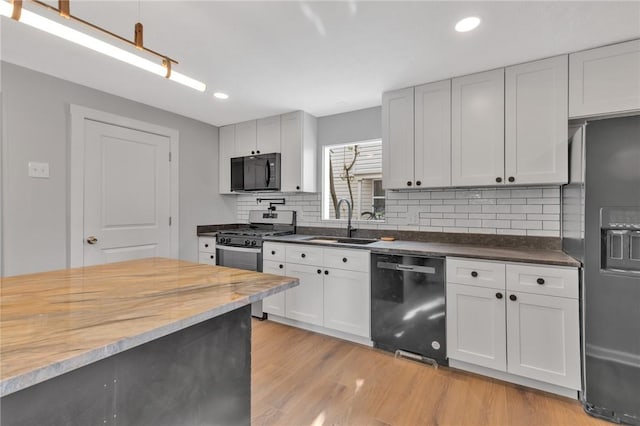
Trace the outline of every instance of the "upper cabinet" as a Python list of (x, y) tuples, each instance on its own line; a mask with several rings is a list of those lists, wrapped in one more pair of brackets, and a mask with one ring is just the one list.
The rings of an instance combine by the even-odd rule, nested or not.
[(257, 132), (257, 124), (256, 120), (253, 120), (235, 124), (235, 142), (234, 157), (238, 157), (252, 155), (256, 154)]
[(281, 124), (281, 192), (316, 192), (317, 122), (316, 118), (302, 111), (298, 111), (280, 116)]
[(264, 118), (257, 121), (257, 131), (256, 154), (264, 154), (281, 152), (281, 116), (274, 116), (272, 117)]
[(414, 156), (414, 88), (408, 88), (384, 93), (382, 99), (382, 158), (383, 186), (389, 189), (413, 187), (414, 179), (414, 165), (412, 160)]
[(231, 178), (230, 159), (235, 156), (235, 141), (236, 125), (228, 125), (219, 128), (219, 133), (219, 192), (222, 194), (231, 194)]
[(627, 42), (570, 54), (569, 100), (569, 117), (575, 118), (640, 110), (640, 39)]
[(556, 57), (509, 67), (505, 71), (505, 177), (507, 183), (524, 184), (562, 184), (568, 181), (568, 69), (568, 59), (566, 55)]
[(414, 95), (415, 100), (414, 113), (415, 144), (414, 149), (415, 156), (414, 163), (415, 186), (420, 187), (446, 187), (451, 185), (451, 79), (416, 87)]
[(383, 182), (385, 189), (399, 189), (429, 187), (445, 187), (450, 185), (451, 143), (450, 101), (451, 81), (447, 80), (417, 87), (398, 90), (383, 94), (382, 118)]
[(504, 166), (504, 68), (452, 79), (452, 185), (457, 186), (483, 186), (499, 184), (503, 182)]

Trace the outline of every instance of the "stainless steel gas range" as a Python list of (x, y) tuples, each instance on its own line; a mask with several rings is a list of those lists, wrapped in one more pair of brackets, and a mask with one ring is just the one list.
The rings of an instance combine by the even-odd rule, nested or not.
[[(296, 211), (264, 210), (254, 210), (250, 211), (248, 224), (235, 229), (223, 230), (218, 232), (216, 250), (218, 265), (254, 271), (262, 272), (262, 252), (263, 238), (269, 236), (287, 235), (295, 233), (296, 219)], [(262, 301), (252, 304), (252, 316), (263, 319), (266, 317), (262, 309)]]

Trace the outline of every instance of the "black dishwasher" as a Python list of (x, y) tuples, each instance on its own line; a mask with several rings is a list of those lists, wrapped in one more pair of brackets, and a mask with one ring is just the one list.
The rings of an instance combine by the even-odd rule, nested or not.
[(438, 364), (449, 365), (446, 358), (445, 291), (445, 259), (440, 257), (425, 257), (372, 253), (371, 266), (371, 337), (376, 347), (390, 351), (402, 350), (435, 360)]

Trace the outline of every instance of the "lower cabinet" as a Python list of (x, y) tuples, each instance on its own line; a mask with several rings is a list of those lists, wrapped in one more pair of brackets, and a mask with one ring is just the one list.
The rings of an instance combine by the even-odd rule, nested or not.
[(287, 260), (279, 262), (267, 260), (263, 261), (263, 272), (294, 277), (300, 280), (300, 285), (281, 293), (265, 298), (263, 302), (263, 310), (268, 313), (304, 323), (361, 337), (370, 338), (370, 252), (363, 250), (325, 248), (319, 246), (309, 246), (297, 244), (265, 243), (262, 252), (273, 253), (286, 253), (281, 257)]
[(216, 239), (213, 237), (198, 237), (198, 263), (202, 263), (212, 265), (216, 265)]
[[(515, 264), (506, 264), (504, 286), (496, 289), (495, 280), (484, 279), (481, 275), (496, 268), (478, 268), (478, 261), (447, 258), (447, 341), (449, 358), (467, 363), (574, 390), (581, 390), (580, 365), (580, 339), (578, 285), (578, 268)], [(469, 270), (469, 277), (461, 277), (453, 272)], [(465, 281), (464, 285), (454, 281)], [(485, 262), (496, 264), (500, 262)]]

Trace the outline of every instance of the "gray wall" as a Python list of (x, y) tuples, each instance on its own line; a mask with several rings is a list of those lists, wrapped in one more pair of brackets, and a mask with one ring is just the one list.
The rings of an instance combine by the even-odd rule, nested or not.
[[(68, 267), (69, 139), (69, 105), (75, 104), (179, 130), (180, 207), (179, 250), (181, 259), (197, 261), (196, 225), (201, 224), (234, 222), (236, 214), (235, 198), (218, 196), (218, 129), (210, 125), (7, 63), (2, 62), (3, 114), (3, 153), (2, 210), (3, 226), (2, 234), (3, 274), (6, 276)], [(27, 176), (28, 161), (50, 162), (51, 179), (34, 179)]]

